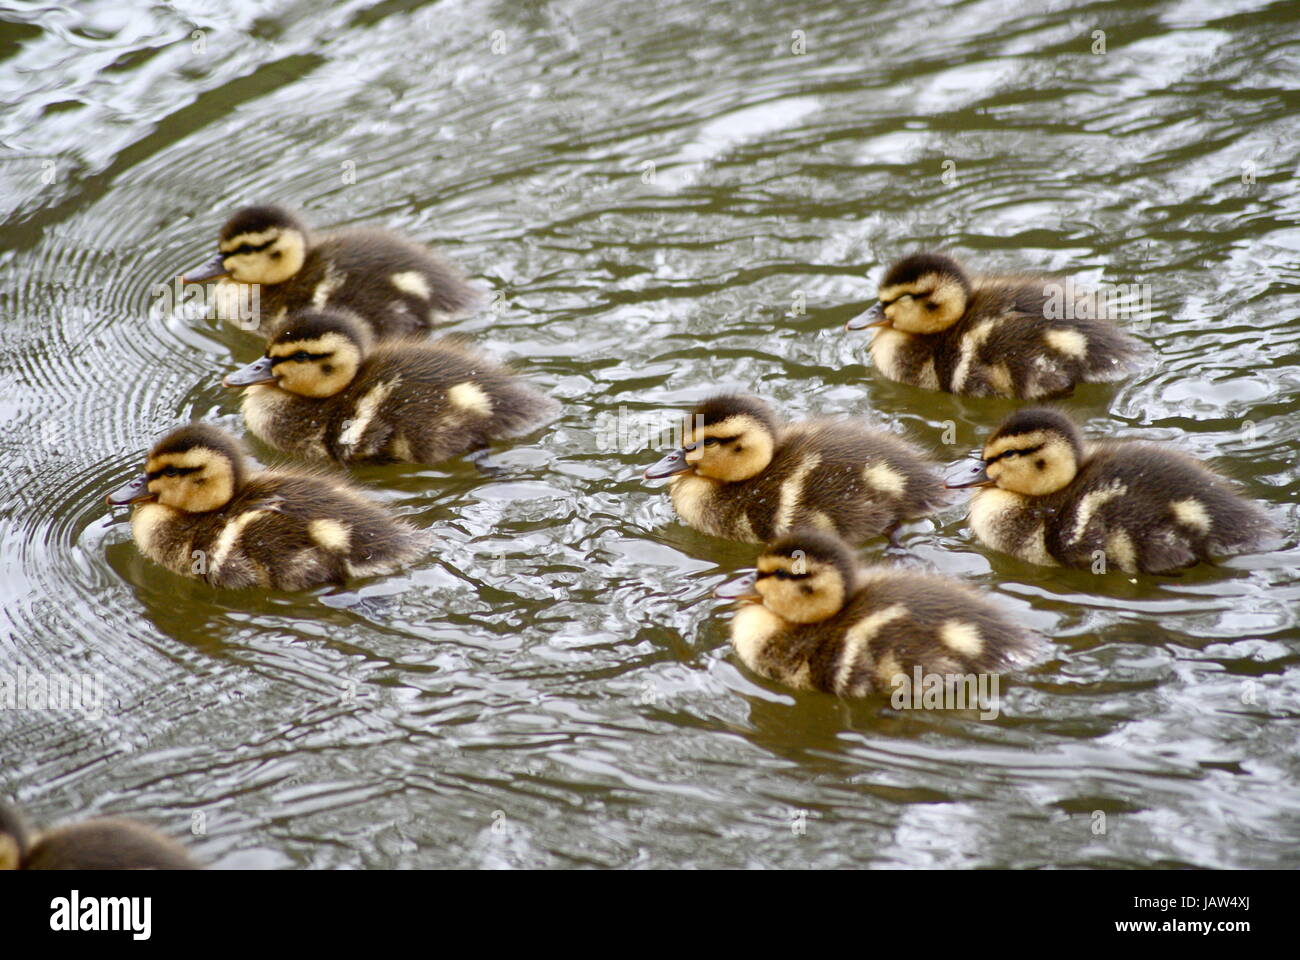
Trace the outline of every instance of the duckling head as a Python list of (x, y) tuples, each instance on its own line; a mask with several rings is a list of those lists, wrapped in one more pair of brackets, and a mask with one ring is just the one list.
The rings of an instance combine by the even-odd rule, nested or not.
[(223, 508), (243, 485), (246, 475), (243, 449), (237, 440), (224, 430), (209, 424), (191, 424), (172, 431), (159, 440), (149, 452), (143, 473), (108, 495), (109, 504), (156, 502), (187, 513), (203, 513)]
[(919, 253), (896, 261), (888, 270), (878, 288), (878, 302), (867, 311), (847, 323), (847, 329), (859, 329), (875, 326), (888, 326), (910, 334), (933, 334), (948, 328), (959, 320), (966, 311), (972, 288), (970, 281), (961, 265), (949, 256), (933, 253)]
[(186, 282), (200, 282), (228, 276), (240, 284), (280, 284), (296, 274), (303, 266), (310, 237), (306, 224), (293, 212), (277, 206), (253, 206), (240, 209), (223, 226), (219, 237), (218, 252), (204, 264), (184, 274), (181, 279)]
[(0, 800), (0, 870), (15, 870), (20, 869), (31, 841), (29, 830), (24, 819), (17, 809)]
[(1050, 408), (1031, 408), (1018, 411), (1005, 420), (985, 443), (980, 460), (967, 475), (949, 480), (948, 487), (960, 487), (994, 485), (1002, 489), (1028, 496), (1043, 496), (1062, 489), (1074, 479), (1083, 455), (1083, 444), (1076, 426), (1064, 414)]
[(756, 397), (730, 394), (708, 399), (696, 407), (685, 419), (683, 427), (683, 445), (646, 470), (645, 477), (653, 479), (689, 471), (701, 476), (724, 482), (737, 482), (751, 478), (766, 468), (772, 460), (777, 438), (778, 421), (769, 407)]
[(245, 387), (272, 382), (284, 390), (304, 396), (319, 398), (331, 396), (341, 391), (354, 379), (361, 364), (370, 349), (372, 340), (369, 332), (351, 313), (335, 310), (302, 310), (283, 322), (268, 344), (264, 357), (227, 376), (222, 383), (230, 387)]
[(718, 588), (715, 595), (726, 598), (757, 600), (778, 617), (793, 623), (816, 623), (833, 616), (841, 610), (857, 579), (854, 553), (844, 542), (832, 534), (809, 528), (799, 528), (768, 544), (758, 558), (756, 570), (748, 576)]

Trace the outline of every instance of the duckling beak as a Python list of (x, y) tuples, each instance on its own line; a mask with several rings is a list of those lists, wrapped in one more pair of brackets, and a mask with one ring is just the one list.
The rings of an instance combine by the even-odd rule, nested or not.
[(979, 486), (987, 486), (993, 484), (986, 471), (986, 462), (980, 458), (961, 464), (945, 477), (945, 486), (950, 489), (955, 489)]
[(199, 266), (181, 275), (182, 283), (195, 283), (224, 277), (229, 274), (223, 263), (224, 255), (219, 252)]
[(223, 385), (230, 387), (245, 387), (257, 384), (276, 381), (276, 377), (273, 371), (271, 357), (263, 357), (228, 375), (223, 380)]
[(714, 596), (718, 598), (736, 600), (761, 599), (755, 588), (758, 576), (757, 571), (752, 571), (742, 577), (723, 584), (715, 588)]
[(655, 479), (664, 478), (691, 470), (691, 465), (686, 461), (687, 448), (680, 448), (671, 452), (645, 470), (644, 477), (648, 479)]
[(157, 496), (148, 490), (148, 478), (146, 474), (141, 474), (108, 494), (105, 499), (109, 505), (122, 505), (155, 500)]
[(889, 319), (885, 316), (883, 304), (877, 302), (865, 312), (848, 321), (845, 326), (845, 330), (855, 330), (888, 325)]

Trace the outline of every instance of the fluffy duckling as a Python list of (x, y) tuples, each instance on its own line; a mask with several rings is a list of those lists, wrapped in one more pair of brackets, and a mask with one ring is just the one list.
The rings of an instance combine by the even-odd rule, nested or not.
[(800, 690), (814, 690), (848, 697), (890, 692), (901, 683), (910, 683), (917, 674), (989, 674), (1021, 665), (1029, 659), (1036, 641), (973, 590), (946, 577), (881, 566), (860, 566), (850, 548), (838, 537), (819, 531), (801, 528), (764, 547), (754, 573), (718, 589), (717, 596), (743, 601), (731, 624), (731, 643), (744, 663), (756, 673)]
[(0, 802), (0, 870), (60, 870), (199, 869), (198, 865), (183, 847), (165, 836), (139, 823), (122, 819), (96, 819), (57, 828), (37, 834), (30, 831), (18, 811)]
[(918, 448), (899, 437), (846, 420), (822, 419), (783, 424), (763, 401), (751, 396), (730, 394), (709, 399), (697, 406), (683, 424), (683, 447), (669, 454), (644, 472), (648, 479), (671, 477), (670, 494), (676, 513), (688, 524), (708, 534), (748, 542), (764, 542), (801, 525), (832, 531), (855, 543), (894, 529), (903, 520), (926, 515), (943, 504), (946, 492), (934, 466)]
[(1274, 530), (1262, 508), (1240, 497), (1226, 481), (1197, 460), (1164, 446), (1137, 442), (1084, 444), (1074, 423), (1053, 409), (1024, 409), (1005, 420), (985, 443), (979, 463), (950, 479), (950, 487), (981, 486), (971, 501), (969, 520), (972, 531), (985, 545), (1034, 563), (1096, 569), (1100, 559), (1127, 572), (1162, 573), (1255, 547)]
[(107, 496), (109, 504), (135, 504), (131, 532), (145, 556), (174, 572), (226, 588), (260, 587), (285, 590), (301, 590), (360, 577), (388, 573), (423, 553), (428, 535), (390, 516), (386, 510), (343, 482), (284, 470), (248, 471), (242, 446), (229, 433), (209, 424), (190, 424), (166, 434), (149, 452), (144, 473)]
[(251, 431), (267, 443), (286, 452), (339, 462), (402, 462), (432, 464), (485, 446), (489, 441), (526, 433), (558, 414), (559, 404), (464, 344), (445, 338), (430, 344), (406, 342), (372, 347), (369, 333), (353, 314), (331, 310), (307, 310), (289, 316), (268, 344), (264, 357), (225, 378), (226, 386), (245, 388), (242, 412)]
[(965, 395), (1034, 399), (1069, 393), (1079, 383), (1117, 380), (1132, 370), (1145, 349), (1140, 342), (1116, 329), (1107, 319), (1054, 319), (1053, 299), (1063, 308), (1064, 281), (1041, 277), (969, 276), (957, 261), (942, 254), (924, 253), (902, 258), (888, 269), (878, 291), (878, 303), (847, 324), (847, 329), (877, 328), (870, 349), (873, 362), (885, 377), (915, 386)]
[[(181, 276), (184, 282), (200, 282), (227, 277), (214, 293), (217, 315), (269, 336), (290, 311), (307, 307), (342, 307), (356, 312), (380, 340), (422, 334), (441, 319), (464, 312), (480, 299), (460, 268), (438, 255), (391, 232), (370, 228), (353, 228), (315, 236), (298, 214), (277, 206), (254, 206), (240, 209), (229, 218), (220, 232), (218, 252), (207, 262)], [(246, 312), (252, 295), (239, 285), (258, 285), (258, 311), (250, 320), (242, 320), (235, 306), (242, 296)]]

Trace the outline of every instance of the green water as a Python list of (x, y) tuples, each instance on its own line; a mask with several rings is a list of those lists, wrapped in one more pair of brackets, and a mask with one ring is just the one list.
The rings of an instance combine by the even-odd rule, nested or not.
[[(1297, 488), (1300, 475), (1300, 204), (1297, 200), (1300, 4), (1227, 0), (1139, 3), (383, 2), (135, 5), (96, 0), (61, 7), (11, 2), (0, 26), (0, 523), (1, 669), (94, 675), (108, 698), (103, 712), (0, 710), (0, 790), (43, 822), (112, 812), (156, 823), (217, 867), (767, 867), (1300, 866)], [(1053, 642), (1040, 664), (1005, 683), (997, 719), (790, 693), (751, 675), (731, 655), (715, 587), (756, 553), (685, 529), (640, 471), (658, 451), (612, 448), (609, 430), (679, 409), (724, 384), (760, 392), (789, 415), (864, 414), (957, 460), (1013, 405), (930, 393), (882, 381), (843, 322), (865, 306), (885, 261), (939, 244), (987, 270), (1051, 269), (1086, 283), (1150, 283), (1154, 317), (1141, 334), (1157, 356), (1125, 384), (1081, 389), (1068, 403), (1092, 435), (1166, 440), (1219, 465), (1273, 512), (1288, 538), (1280, 549), (1162, 579), (1054, 571), (988, 553), (972, 543), (960, 506), (905, 528), (906, 562), (970, 579)], [(225, 212), (250, 200), (300, 206), (318, 225), (381, 223), (446, 250), (496, 296), (496, 307), (455, 324), (564, 401), (565, 416), (534, 442), (499, 446), (494, 477), (466, 463), (355, 472), (391, 508), (439, 533), (434, 554), (402, 576), (359, 584), (368, 606), (333, 610), (314, 597), (217, 592), (146, 563), (102, 502), (162, 430), (197, 417), (240, 428), (221, 376), (260, 352), (254, 337), (156, 304), (152, 287), (206, 257)]]

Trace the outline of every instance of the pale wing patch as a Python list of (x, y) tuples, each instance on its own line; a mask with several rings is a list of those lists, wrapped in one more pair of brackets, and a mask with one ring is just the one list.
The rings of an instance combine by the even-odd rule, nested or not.
[(312, 305), (317, 308), (325, 306), (333, 292), (344, 282), (344, 276), (336, 270), (333, 264), (329, 263), (326, 267), (326, 272), (324, 277), (317, 285), (313, 291), (312, 298)]
[(340, 433), (338, 439), (340, 445), (348, 447), (358, 445), (367, 428), (398, 381), (394, 380), (379, 384), (366, 393), (358, 402), (351, 419)]
[(209, 569), (212, 574), (218, 573), (236, 546), (245, 529), (249, 524), (268, 513), (265, 509), (247, 511), (228, 521), (219, 536), (209, 558)]
[(1110, 533), (1106, 541), (1106, 553), (1120, 569), (1129, 572), (1137, 572), (1138, 568), (1136, 550), (1132, 539), (1128, 532), (1122, 529), (1117, 529)]
[(404, 293), (426, 300), (430, 299), (431, 291), (430, 287), (424, 276), (414, 270), (391, 274), (390, 281), (396, 288)]
[(952, 376), (951, 389), (954, 393), (960, 392), (969, 376), (971, 366), (974, 362), (976, 354), (981, 346), (992, 332), (997, 320), (988, 320), (971, 329), (963, 336), (960, 347), (960, 359), (956, 365)]
[(464, 410), (476, 413), (484, 417), (491, 416), (493, 409), (491, 400), (484, 390), (473, 382), (466, 381), (450, 388), (447, 392), (449, 401), (455, 406)]
[(1208, 533), (1211, 527), (1211, 518), (1204, 504), (1195, 498), (1187, 498), (1182, 500), (1170, 502), (1170, 506), (1179, 522), (1202, 533)]
[(1082, 537), (1097, 510), (1116, 497), (1123, 496), (1127, 491), (1126, 485), (1116, 481), (1106, 487), (1086, 493), (1080, 500), (1073, 530), (1068, 542), (1077, 543)]
[(1012, 379), (1008, 368), (1005, 363), (997, 363), (989, 366), (986, 371), (986, 377), (991, 387), (1000, 395), (1009, 396), (1014, 394)]
[(910, 680), (893, 652), (887, 652), (877, 660), (875, 675), (879, 687), (885, 691), (894, 691), (896, 682), (905, 689), (910, 689)]
[(788, 529), (791, 524), (796, 511), (801, 502), (804, 485), (807, 475), (821, 463), (821, 455), (809, 453), (789, 477), (781, 485), (779, 506), (774, 523), (774, 531), (781, 532)]
[(402, 461), (413, 461), (413, 454), (411, 446), (407, 438), (399, 434), (395, 436), (390, 442), (390, 453), (396, 459)]
[(868, 485), (895, 496), (902, 497), (906, 490), (906, 480), (905, 476), (885, 463), (879, 463), (866, 467), (863, 472), (864, 479)]
[(958, 620), (952, 619), (944, 622), (941, 626), (939, 632), (941, 640), (945, 646), (954, 651), (972, 658), (980, 656), (984, 649), (984, 641), (978, 628), (975, 624)]
[(350, 531), (345, 525), (336, 520), (325, 518), (320, 518), (310, 522), (308, 529), (309, 535), (321, 546), (330, 551), (341, 553), (347, 552), (350, 546)]
[[(834, 685), (835, 691), (843, 695), (860, 695), (860, 691), (849, 687), (849, 682), (854, 671), (868, 658), (867, 647), (884, 625), (907, 614), (907, 608), (901, 604), (895, 604), (875, 612), (858, 621), (847, 631), (837, 664)], [(885, 658), (881, 658), (880, 664), (884, 664)]]
[(1078, 331), (1067, 329), (1056, 329), (1045, 332), (1045, 339), (1049, 346), (1060, 353), (1083, 360), (1087, 353), (1088, 343), (1084, 335)]

